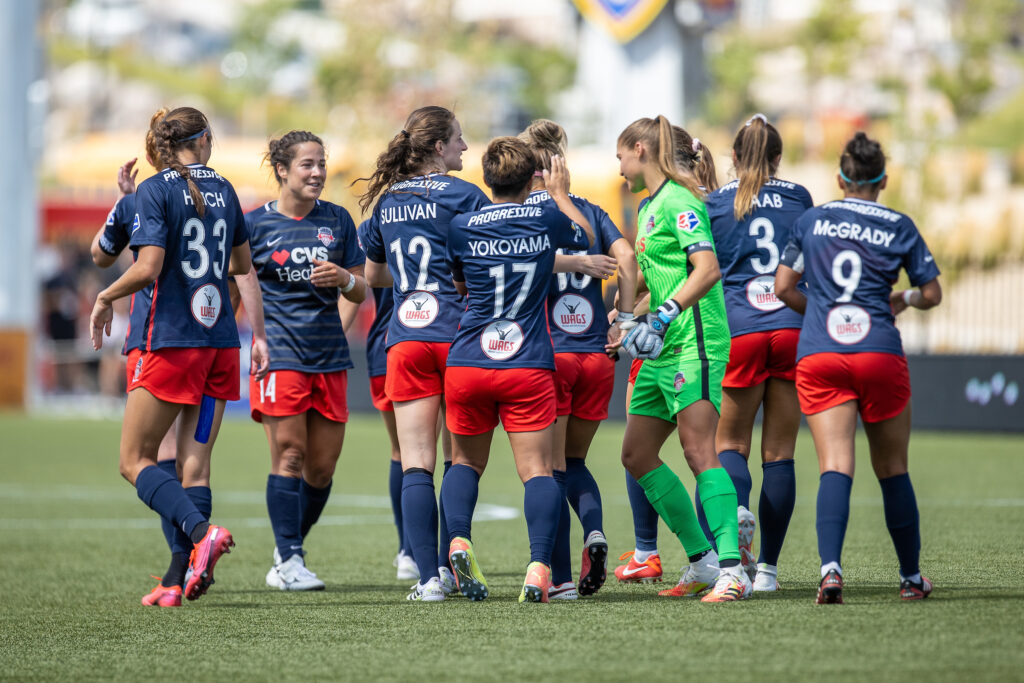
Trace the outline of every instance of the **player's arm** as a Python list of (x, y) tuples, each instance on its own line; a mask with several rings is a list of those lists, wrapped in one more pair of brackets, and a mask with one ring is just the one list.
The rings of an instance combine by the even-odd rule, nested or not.
[(251, 271), (252, 263), (250, 248), (248, 241), (232, 247), (229, 263), (229, 267), (228, 274), (234, 276), (243, 275)]
[(582, 273), (591, 277), (607, 280), (614, 272), (618, 264), (615, 258), (601, 254), (594, 255), (588, 254), (556, 254), (553, 272), (558, 273)]
[(775, 274), (775, 296), (793, 310), (801, 314), (805, 313), (807, 302), (806, 294), (798, 289), (798, 285), (804, 270), (804, 257), (800, 246), (795, 238), (791, 238), (783, 252), (780, 263)]
[(360, 305), (342, 296), (338, 300), (338, 305), (339, 315), (344, 333), (348, 335), (355, 322)]
[(456, 290), (460, 296), (467, 296), (468, 292), (468, 289), (465, 282), (453, 279), (453, 284)]
[(901, 291), (893, 291), (890, 296), (890, 300), (894, 314), (898, 314), (910, 307), (916, 308), (920, 310), (928, 310), (940, 304), (942, 299), (942, 288), (937, 278), (923, 284), (917, 289), (909, 289)]
[(595, 235), (594, 230), (590, 223), (572, 201), (569, 195), (569, 173), (563, 158), (555, 154), (551, 159), (551, 169), (542, 171), (549, 195), (561, 212), (577, 225), (583, 229), (587, 236), (589, 242), (583, 247), (587, 248), (595, 242)]
[(137, 260), (111, 285), (99, 293), (90, 318), (91, 339), (95, 350), (101, 349), (104, 332), (108, 337), (113, 316), (112, 305), (114, 301), (139, 291), (153, 283), (159, 275), (163, 267), (165, 252), (163, 247), (152, 245), (144, 245), (139, 248)]
[(365, 278), (370, 287), (392, 287), (394, 282), (386, 263), (380, 263), (367, 258), (365, 265)]
[(119, 254), (111, 254), (101, 248), (101, 242), (107, 229), (104, 225), (95, 235), (91, 243), (90, 251), (94, 264), (101, 268), (107, 268), (115, 263)]
[(365, 300), (367, 292), (367, 283), (363, 276), (363, 265), (355, 265), (348, 269), (342, 267), (332, 262), (315, 259), (311, 262), (315, 265), (311, 274), (310, 282), (315, 287), (335, 287), (339, 288), (340, 297), (358, 304)]
[(250, 374), (254, 375), (257, 381), (263, 379), (269, 370), (269, 350), (266, 336), (262, 296), (257, 274), (255, 269), (251, 269), (246, 273), (234, 276), (242, 304), (244, 308), (253, 332), (253, 343), (251, 351), (251, 363)]

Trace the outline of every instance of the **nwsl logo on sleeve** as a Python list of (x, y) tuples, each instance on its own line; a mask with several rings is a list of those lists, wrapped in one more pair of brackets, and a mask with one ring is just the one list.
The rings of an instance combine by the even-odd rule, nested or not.
[(695, 213), (691, 211), (686, 211), (677, 215), (677, 228), (686, 232), (694, 232), (700, 225), (699, 219)]
[(328, 227), (318, 227), (317, 237), (324, 246), (329, 247), (335, 242), (335, 238), (332, 229)]
[(132, 234), (140, 228), (140, 222), (139, 215), (137, 212), (134, 217), (134, 220), (132, 228)]

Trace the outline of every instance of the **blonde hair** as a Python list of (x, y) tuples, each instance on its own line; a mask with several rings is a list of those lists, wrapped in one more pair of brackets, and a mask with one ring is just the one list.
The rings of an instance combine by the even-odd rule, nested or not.
[(550, 170), (552, 156), (566, 156), (567, 138), (565, 131), (559, 124), (547, 119), (536, 119), (517, 137), (529, 146), (534, 159), (535, 171)]
[[(618, 138), (618, 146), (622, 147), (633, 148), (637, 142), (643, 142), (656, 164), (660, 172), (667, 178), (686, 188), (697, 197), (703, 197), (705, 193), (700, 188), (696, 179), (691, 175), (682, 171), (677, 163), (672, 126), (666, 117), (659, 115), (655, 118), (642, 118), (635, 121), (625, 128)], [(653, 192), (656, 188), (648, 188)]]
[(734, 215), (737, 221), (741, 220), (753, 210), (753, 202), (759, 191), (768, 181), (775, 170), (773, 163), (782, 153), (782, 139), (776, 128), (769, 123), (763, 114), (755, 114), (739, 131), (734, 141), (733, 150), (736, 159), (735, 166), (738, 182), (738, 186), (734, 202)]
[(691, 171), (701, 186), (709, 193), (719, 188), (713, 156), (708, 148), (697, 138), (691, 136), (686, 130), (679, 126), (672, 125), (673, 138), (676, 154), (676, 160), (680, 167)]

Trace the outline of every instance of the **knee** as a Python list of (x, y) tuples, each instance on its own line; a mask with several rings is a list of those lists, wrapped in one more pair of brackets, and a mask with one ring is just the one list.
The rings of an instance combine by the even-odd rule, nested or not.
[(638, 473), (642, 467), (641, 466), (642, 458), (641, 453), (634, 449), (624, 447), (621, 454), (621, 462), (624, 468), (635, 477), (639, 477)]
[(721, 464), (713, 448), (684, 447), (684, 457), (691, 470), (696, 474), (715, 467), (721, 467)]
[(334, 464), (319, 464), (312, 467), (308, 462), (302, 471), (302, 478), (310, 485), (316, 488), (324, 488), (331, 483), (335, 469)]
[(293, 445), (282, 447), (278, 460), (278, 472), (284, 476), (288, 476), (297, 478), (302, 475), (305, 458), (305, 453), (303, 449)]
[(879, 462), (873, 463), (873, 468), (876, 475), (877, 479), (881, 480), (907, 473), (907, 469), (906, 464), (898, 461), (888, 461), (886, 462)]

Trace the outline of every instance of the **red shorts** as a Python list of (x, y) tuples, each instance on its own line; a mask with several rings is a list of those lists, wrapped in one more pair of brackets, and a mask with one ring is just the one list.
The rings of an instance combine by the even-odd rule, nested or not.
[(379, 411), (384, 412), (394, 412), (393, 402), (389, 399), (385, 390), (386, 375), (370, 376), (370, 391), (373, 406)]
[(344, 423), (348, 421), (347, 392), (347, 370), (325, 373), (309, 373), (291, 370), (272, 371), (259, 383), (250, 375), (250, 403), (252, 419), (262, 423), (262, 416), (285, 417), (303, 414), (313, 408), (326, 418), (335, 422)]
[(556, 415), (561, 416), (570, 415), (587, 420), (605, 420), (608, 416), (608, 407), (613, 390), (615, 369), (613, 360), (605, 354), (600, 352), (590, 353), (555, 353), (556, 370), (554, 377), (556, 396)]
[(628, 380), (628, 384), (635, 384), (638, 374), (641, 368), (643, 363), (643, 359), (633, 359), (631, 362)]
[(450, 343), (414, 341), (398, 342), (387, 350), (387, 371), (385, 383), (385, 393), (392, 402), (404, 402), (436, 395), (444, 394), (446, 364)]
[(446, 420), (449, 430), (455, 434), (471, 436), (484, 433), (497, 426), (499, 419), (507, 432), (522, 432), (539, 431), (551, 425), (556, 419), (556, 405), (553, 372), (542, 369), (489, 369), (469, 367), (453, 367), (448, 369), (445, 382)]
[(830, 353), (819, 353), (804, 357), (797, 365), (796, 386), (802, 412), (807, 415), (813, 415), (851, 400), (856, 400), (861, 418), (866, 423), (880, 422), (897, 416), (904, 410), (911, 397), (909, 373), (905, 357), (887, 353), (865, 352), (852, 354)]
[(238, 348), (212, 348), (208, 347), (188, 348), (167, 347), (156, 350), (141, 352), (132, 364), (133, 356), (129, 355), (128, 391), (143, 387), (160, 400), (173, 403), (199, 405), (204, 394), (216, 399), (235, 400), (240, 399), (240, 361)]
[(796, 375), (796, 353), (800, 330), (791, 328), (749, 333), (732, 338), (730, 354), (722, 384), (724, 388), (744, 388), (756, 386), (771, 378), (793, 381)]
[(141, 349), (137, 348), (128, 351), (126, 355), (126, 393), (130, 391), (132, 387), (132, 382), (135, 374), (138, 361), (142, 354)]

